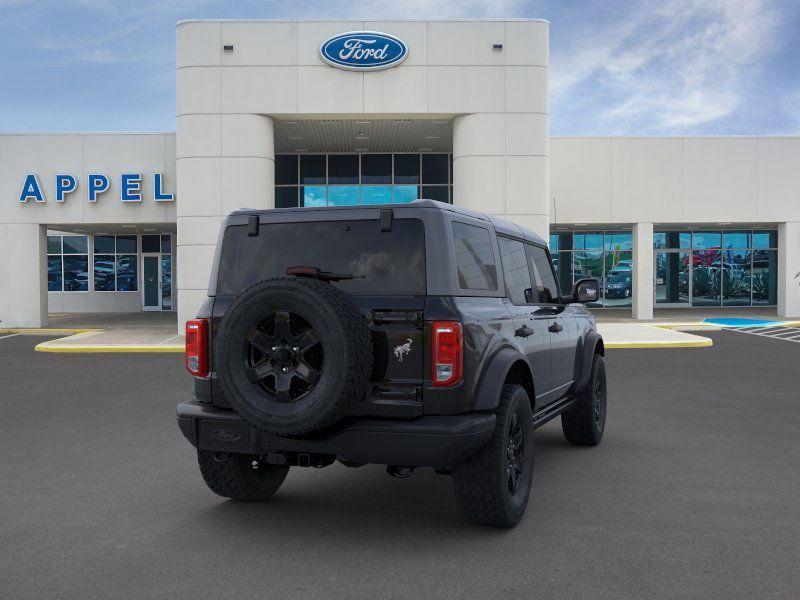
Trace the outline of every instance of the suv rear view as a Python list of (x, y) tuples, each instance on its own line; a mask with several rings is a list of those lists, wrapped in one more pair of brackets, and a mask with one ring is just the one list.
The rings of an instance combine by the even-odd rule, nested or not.
[[(462, 511), (478, 522), (511, 526), (521, 518), (530, 490), (536, 398), (531, 356), (526, 355), (509, 306), (506, 277), (499, 265), (496, 226), (484, 216), (427, 200), (404, 205), (371, 208), (297, 209), (233, 213), (223, 226), (207, 299), (196, 319), (187, 323), (187, 367), (195, 379), (195, 399), (179, 405), (178, 420), (182, 431), (197, 448), (201, 472), (212, 490), (225, 497), (262, 501), (277, 491), (291, 466), (327, 466), (337, 461), (352, 468), (368, 463), (386, 464), (390, 474), (404, 478), (417, 467), (432, 467), (453, 477)], [(500, 485), (507, 491), (484, 508), (488, 491), (469, 491), (488, 473), (476, 474), (473, 462), (495, 442), (501, 421), (506, 456), (502, 472), (513, 471), (514, 486)], [(577, 380), (564, 389), (561, 405), (552, 404), (549, 419), (568, 410), (580, 397)], [(578, 337), (572, 325), (563, 339), (572, 345)], [(486, 232), (474, 239), (462, 232), (464, 227)], [(524, 297), (532, 299), (536, 286), (531, 284)], [(469, 289), (476, 280), (485, 290)]]

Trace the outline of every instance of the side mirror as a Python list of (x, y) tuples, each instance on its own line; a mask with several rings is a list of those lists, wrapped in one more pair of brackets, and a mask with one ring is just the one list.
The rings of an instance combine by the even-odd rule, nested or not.
[(596, 302), (599, 298), (599, 292), (600, 284), (598, 278), (585, 278), (576, 282), (573, 288), (572, 299), (573, 302), (585, 304), (592, 302)]

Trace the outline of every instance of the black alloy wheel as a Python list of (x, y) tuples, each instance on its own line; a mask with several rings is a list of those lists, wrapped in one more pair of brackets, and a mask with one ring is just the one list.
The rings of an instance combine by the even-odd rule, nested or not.
[(245, 336), (245, 371), (248, 378), (256, 387), (276, 401), (284, 403), (296, 401), (312, 390), (320, 379), (324, 361), (322, 347), (318, 333), (304, 318), (290, 311), (277, 310), (253, 326)]
[(509, 425), (509, 431), (506, 452), (506, 457), (507, 463), (506, 467), (508, 492), (513, 496), (516, 495), (519, 489), (519, 479), (523, 472), (523, 467), (525, 459), (525, 443), (523, 426), (516, 413), (512, 413)]

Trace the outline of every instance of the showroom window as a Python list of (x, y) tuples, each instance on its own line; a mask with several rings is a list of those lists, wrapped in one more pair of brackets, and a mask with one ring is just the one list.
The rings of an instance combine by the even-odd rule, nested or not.
[(47, 235), (48, 291), (85, 292), (89, 290), (88, 247), (88, 237), (84, 235)]
[(451, 155), (442, 153), (421, 154), (417, 153), (373, 153), (367, 154), (277, 154), (275, 160), (275, 207), (371, 205), (410, 202), (418, 198), (425, 198), (447, 202), (452, 202), (452, 180)]
[(702, 307), (719, 306), (764, 306), (775, 305), (777, 300), (777, 230), (698, 230), (694, 231), (662, 231), (654, 233), (654, 251), (655, 301), (658, 306), (698, 306)]
[(95, 291), (138, 292), (137, 261), (137, 235), (96, 235), (94, 239), (93, 272)]
[(571, 296), (574, 282), (585, 277), (595, 277), (600, 280), (602, 293), (597, 302), (587, 304), (592, 307), (626, 307), (632, 305), (632, 238), (630, 232), (618, 231), (553, 231), (550, 237), (550, 250), (556, 273), (558, 286), (563, 296)]

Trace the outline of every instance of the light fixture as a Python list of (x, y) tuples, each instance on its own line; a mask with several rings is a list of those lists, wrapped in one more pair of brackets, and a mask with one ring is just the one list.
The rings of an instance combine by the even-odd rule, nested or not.
[(138, 227), (135, 225), (121, 225), (121, 228), (131, 229), (135, 229)]
[(297, 153), (308, 152), (308, 149), (302, 148), (295, 148), (293, 151)]
[(432, 150), (432, 148), (419, 148), (419, 151), (422, 152), (431, 152)]
[(355, 124), (362, 125), (371, 125), (372, 123), (372, 121), (365, 121), (361, 120), (363, 121), (355, 121)]
[(395, 119), (393, 120), (394, 124), (403, 125), (409, 124), (411, 123), (411, 119)]
[(425, 139), (428, 140), (436, 140), (440, 139), (440, 136), (425, 136)]
[(303, 138), (300, 136), (289, 136), (288, 139), (291, 140), (300, 140)]
[(290, 120), (286, 120), (284, 121), (280, 121), (281, 124), (286, 125), (296, 125), (297, 123), (297, 121)]
[(232, 44), (227, 44), (223, 46), (223, 50), (226, 52), (233, 52), (234, 50), (234, 45)]
[(494, 43), (492, 47), (494, 51), (495, 50), (502, 50), (503, 48), (503, 44), (501, 43)]
[(359, 153), (365, 153), (369, 151), (368, 148), (356, 148), (355, 147), (354, 152)]

